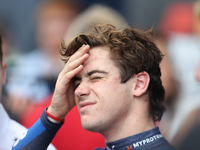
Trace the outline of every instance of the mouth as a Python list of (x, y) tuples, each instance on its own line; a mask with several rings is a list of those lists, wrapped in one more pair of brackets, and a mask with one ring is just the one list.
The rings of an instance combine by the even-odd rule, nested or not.
[(97, 103), (93, 102), (81, 102), (79, 105), (79, 111), (81, 112), (85, 111)]

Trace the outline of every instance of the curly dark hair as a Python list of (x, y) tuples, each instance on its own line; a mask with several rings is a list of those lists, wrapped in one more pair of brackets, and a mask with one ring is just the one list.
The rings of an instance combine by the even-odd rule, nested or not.
[(73, 38), (69, 44), (65, 45), (64, 41), (62, 42), (61, 47), (61, 55), (65, 57), (64, 62), (68, 61), (69, 57), (75, 53), (83, 44), (88, 44), (92, 48), (100, 46), (106, 46), (110, 48), (110, 56), (111, 58), (119, 69), (121, 79), (121, 83), (124, 83), (130, 79), (134, 75), (144, 71), (148, 73), (150, 77), (150, 81), (147, 92), (149, 95), (149, 111), (152, 116), (154, 121), (160, 121), (165, 110), (165, 108), (163, 104), (165, 92), (161, 79), (161, 73), (159, 65), (162, 59), (163, 55), (154, 43), (152, 39), (153, 37), (153, 30), (143, 31), (137, 30), (131, 27), (118, 30), (112, 25), (108, 24), (101, 24), (94, 26), (95, 31), (85, 34), (81, 34)]

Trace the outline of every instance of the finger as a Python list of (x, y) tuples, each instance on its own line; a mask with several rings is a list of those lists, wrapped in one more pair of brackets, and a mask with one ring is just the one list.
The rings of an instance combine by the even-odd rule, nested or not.
[(87, 54), (85, 54), (79, 58), (75, 60), (69, 64), (68, 64), (66, 68), (67, 72), (70, 71), (84, 63), (89, 57), (89, 54), (85, 53)]
[(85, 53), (87, 54), (85, 54), (79, 58), (68, 64), (66, 64), (60, 75), (60, 76), (64, 76), (66, 73), (71, 71), (76, 68), (82, 64), (89, 58), (89, 54)]
[(68, 87), (73, 77), (77, 74), (83, 69), (83, 65), (79, 65), (78, 67), (71, 71), (67, 73), (59, 80), (58, 79), (58, 83), (57, 83), (60, 87), (61, 85), (60, 89), (63, 89), (60, 94), (65, 94)]
[(82, 56), (88, 52), (89, 52), (90, 48), (90, 46), (88, 45), (83, 44), (83, 46), (82, 47), (77, 50), (79, 51), (77, 51), (72, 55), (67, 63), (69, 63), (77, 59)]
[[(84, 62), (87, 58), (85, 59), (84, 60), (85, 56), (83, 55), (87, 54), (88, 50), (89, 52), (90, 46), (88, 45), (82, 44), (84, 45), (80, 48), (79, 49), (79, 50), (72, 55), (69, 60), (66, 64), (63, 70), (60, 74), (60, 76), (62, 76), (69, 71), (70, 71), (78, 66)], [(73, 62), (75, 61), (75, 63), (71, 63)]]

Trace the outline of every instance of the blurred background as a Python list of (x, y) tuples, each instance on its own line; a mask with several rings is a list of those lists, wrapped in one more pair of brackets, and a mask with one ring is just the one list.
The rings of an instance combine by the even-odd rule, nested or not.
[[(50, 102), (56, 79), (64, 65), (59, 56), (59, 48), (62, 37), (67, 41), (77, 34), (87, 31), (94, 23), (105, 22), (112, 23), (119, 27), (130, 25), (143, 30), (153, 28), (155, 32), (155, 42), (165, 56), (161, 64), (162, 81), (166, 91), (165, 101), (165, 105), (167, 109), (161, 121), (157, 123), (162, 133), (171, 144), (177, 147), (192, 129), (199, 125), (200, 119), (200, 80), (197, 74), (197, 68), (200, 58), (200, 1), (196, 0), (132, 0), (116, 0), (112, 1), (104, 0), (0, 0), (0, 33), (3, 38), (3, 43), (4, 59), (7, 64), (7, 82), (4, 89), (4, 94), (2, 102), (6, 108), (11, 118), (16, 120), (25, 126), (30, 127), (37, 119), (43, 110)], [(63, 136), (59, 134), (52, 143), (59, 148), (64, 149), (58, 142), (59, 137)]]
[[(21, 51), (28, 51), (33, 50), (36, 46), (35, 37), (34, 39), (35, 33), (34, 34), (35, 22), (34, 15), (37, 5), (43, 0), (0, 0), (0, 18), (4, 23), (6, 27), (11, 35), (10, 39), (12, 42), (11, 44)], [(155, 0), (148, 1), (144, 0), (117, 0), (113, 1), (99, 0), (79, 0), (81, 10), (87, 9), (90, 6), (95, 3), (99, 3), (104, 4), (115, 9), (121, 13), (131, 25), (138, 26), (144, 28), (149, 28), (153, 26), (157, 28), (162, 17), (162, 15), (166, 7), (172, 2), (193, 2), (196, 0), (161, 0), (163, 1)]]

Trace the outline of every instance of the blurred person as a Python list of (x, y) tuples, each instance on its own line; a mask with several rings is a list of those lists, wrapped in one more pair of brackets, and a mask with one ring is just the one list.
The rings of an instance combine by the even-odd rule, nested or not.
[(178, 89), (176, 97), (174, 101), (168, 110), (164, 115), (160, 123), (160, 128), (161, 132), (170, 143), (175, 146), (178, 146), (183, 139), (198, 122), (199, 116), (198, 110), (200, 106), (200, 101), (199, 99), (200, 95), (199, 91), (200, 87), (199, 83), (195, 80), (194, 75), (198, 61), (200, 57), (199, 44), (199, 37), (195, 34), (194, 29), (194, 24), (193, 9), (194, 3), (189, 2), (176, 2), (170, 4), (166, 9), (161, 20), (160, 26), (160, 30), (167, 39), (167, 51), (174, 71), (175, 79), (178, 84)]
[[(6, 150), (10, 149), (12, 145), (13, 145), (15, 141), (21, 137), (22, 137), (22, 133), (26, 131), (27, 129), (23, 126), (18, 123), (10, 118), (0, 101), (0, 138), (0, 150)], [(3, 96), (2, 93), (3, 85), (5, 84), (6, 80), (6, 64), (3, 60), (2, 40), (0, 35), (0, 65), (1, 63), (0, 72), (0, 98), (1, 100)], [(48, 148), (48, 150), (55, 150), (56, 148), (52, 145), (51, 144)]]
[[(189, 133), (186, 134), (186, 135), (180, 143), (178, 147), (181, 150), (191, 150), (189, 149), (198, 150), (200, 149), (200, 145), (199, 141), (200, 137), (200, 107), (198, 107), (191, 113), (194, 114), (191, 119), (195, 120), (195, 124), (191, 127), (193, 127), (193, 129), (191, 129)], [(194, 31), (198, 38), (200, 39), (200, 2), (199, 0), (195, 2), (193, 9), (194, 19)], [(200, 58), (195, 72), (195, 77), (198, 82), (200, 82)], [(189, 118), (188, 118), (188, 119), (192, 120)]]
[[(103, 136), (101, 134), (97, 133), (90, 132), (82, 128), (80, 120), (79, 112), (75, 106), (65, 118), (68, 122), (67, 124), (63, 124), (62, 128), (60, 130), (55, 136), (52, 142), (58, 149), (91, 149), (95, 147), (105, 147), (105, 140)], [(96, 24), (103, 22), (114, 24), (118, 28), (122, 27), (127, 23), (123, 16), (113, 9), (104, 5), (100, 4), (96, 4), (91, 6), (84, 11), (79, 14), (71, 23), (65, 36), (65, 40), (66, 42), (73, 38), (74, 36), (91, 30), (93, 25)], [(30, 127), (37, 121), (44, 109), (50, 105), (52, 97), (52, 93), (39, 103), (38, 103), (30, 107), (24, 112), (20, 118), (19, 122), (28, 128)], [(75, 144), (78, 142), (79, 140), (79, 144)], [(67, 143), (65, 142), (68, 141)]]
[(5, 19), (1, 18), (0, 19), (0, 30), (1, 40), (3, 44), (1, 45), (2, 49), (3, 56), (2, 56), (3, 58), (1, 59), (5, 60), (8, 56), (10, 52), (11, 42), (11, 37), (10, 33), (6, 27), (7, 23), (6, 25), (5, 21), (6, 23)]
[(6, 85), (6, 90), (8, 94), (8, 99), (7, 104), (9, 110), (15, 115), (17, 119), (23, 112), (26, 108), (34, 103), (37, 103), (54, 90), (54, 87), (57, 76), (61, 70), (63, 66), (63, 64), (58, 53), (59, 51), (61, 39), (63, 38), (69, 26), (72, 21), (78, 14), (80, 10), (79, 3), (73, 0), (46, 0), (41, 2), (38, 6), (36, 10), (36, 39), (39, 46), (34, 50), (19, 57), (14, 66), (10, 72), (8, 76), (8, 82)]
[[(190, 149), (194, 150), (198, 150), (200, 149), (200, 145), (199, 141), (200, 137), (200, 107), (197, 107), (193, 112), (196, 116), (197, 117), (193, 117), (195, 121), (195, 125), (193, 125), (193, 129), (191, 129), (189, 133), (186, 134), (183, 139), (178, 146), (178, 149), (183, 150), (190, 150)], [(196, 33), (199, 38), (200, 34), (200, 1), (196, 1), (194, 5), (194, 22), (195, 22), (194, 27), (195, 35)], [(200, 61), (199, 59), (195, 73), (195, 77), (198, 82), (200, 82)]]
[[(198, 121), (197, 119), (195, 125), (191, 126), (194, 127), (185, 135), (181, 141), (178, 146), (178, 149), (183, 150), (198, 150), (200, 149), (200, 145), (199, 141), (200, 137), (200, 119), (199, 121), (200, 115), (200, 107), (198, 108), (196, 108), (193, 112), (196, 116), (194, 119), (198, 118)], [(197, 68), (196, 75), (196, 79), (199, 83), (200, 81), (200, 63), (199, 63)], [(190, 119), (189, 117), (188, 119)]]
[[(175, 149), (165, 139), (160, 132), (158, 127), (155, 127), (155, 121), (160, 121), (165, 109), (163, 105), (164, 95), (165, 92), (160, 78), (161, 74), (159, 65), (162, 59), (162, 54), (153, 42), (151, 36), (151, 31), (142, 32), (132, 28), (128, 28), (117, 29), (113, 26), (109, 24), (102, 24), (95, 27), (94, 31), (89, 33), (81, 34), (73, 38), (67, 47), (63, 41), (62, 46), (61, 53), (66, 64), (64, 68), (59, 75), (57, 81), (53, 97), (50, 105), (42, 114), (40, 118), (28, 131), (25, 137), (14, 144), (12, 150), (28, 147), (34, 142), (38, 141), (34, 148), (37, 149), (45, 149), (47, 144), (51, 141), (64, 122), (65, 117), (76, 104), (80, 114), (82, 127), (93, 132), (98, 132), (102, 134), (106, 140), (106, 144), (107, 148), (99, 148), (102, 149), (130, 149), (134, 148), (139, 149), (155, 149), (170, 150)], [(39, 129), (43, 129), (38, 133), (34, 133)], [(27, 144), (27, 139), (33, 140)]]
[[(6, 64), (6, 76), (9, 76), (11, 69), (13, 66), (15, 62), (18, 58), (20, 56), (20, 52), (13, 46), (13, 38), (11, 32), (8, 30), (6, 20), (2, 18), (0, 18), (0, 32), (2, 43), (2, 48), (3, 58), (2, 58)], [(7, 98), (7, 94), (5, 90), (5, 88), (3, 88), (1, 102), (4, 106), (11, 119), (16, 120), (16, 116), (14, 114), (10, 113), (9, 109), (6, 108), (9, 108)]]

